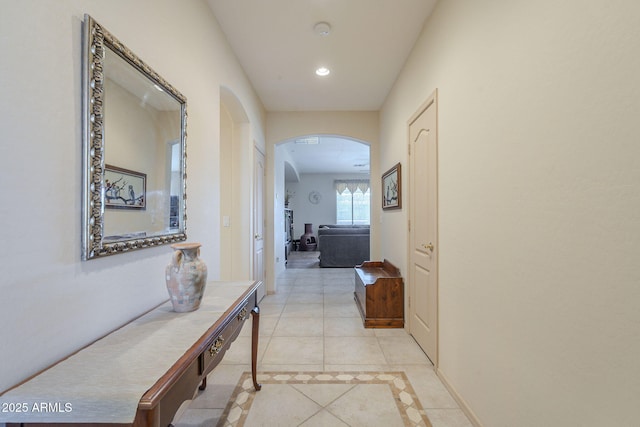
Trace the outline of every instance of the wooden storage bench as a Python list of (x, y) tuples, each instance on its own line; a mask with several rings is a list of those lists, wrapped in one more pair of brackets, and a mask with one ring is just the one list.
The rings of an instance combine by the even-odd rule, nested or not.
[(355, 267), (355, 286), (354, 299), (362, 317), (365, 328), (404, 328), (404, 285), (399, 269), (385, 259), (384, 261), (367, 261), (360, 265)]

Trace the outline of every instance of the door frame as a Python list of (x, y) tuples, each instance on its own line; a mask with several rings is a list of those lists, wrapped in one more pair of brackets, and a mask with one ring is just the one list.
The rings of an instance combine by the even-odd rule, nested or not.
[[(265, 203), (266, 199), (265, 195), (266, 189), (266, 154), (254, 143), (253, 182), (253, 206), (251, 240), (251, 254), (252, 276), (253, 280), (262, 280), (263, 284), (258, 289), (257, 293), (259, 302), (265, 296), (266, 292), (266, 257), (265, 253), (266, 245), (266, 241), (265, 237), (266, 231), (266, 208)], [(258, 247), (257, 241), (261, 241), (262, 262), (257, 264), (256, 260)], [(260, 169), (257, 165), (262, 164), (262, 173), (260, 179)], [(261, 277), (255, 277), (257, 273)], [(256, 271), (261, 268), (261, 272)]]
[[(439, 352), (440, 348), (439, 344), (440, 332), (440, 311), (439, 302), (440, 298), (439, 275), (439, 238), (440, 234), (439, 219), (439, 168), (438, 103), (438, 91), (436, 88), (416, 110), (409, 119), (406, 127), (407, 133), (408, 155), (408, 179), (407, 188), (409, 196), (415, 184), (411, 158), (411, 144), (410, 127), (413, 122), (432, 105), (435, 107), (435, 115), (436, 127), (435, 131), (436, 147), (436, 178), (435, 183), (436, 191), (435, 206), (436, 222), (435, 226), (436, 230), (436, 238), (434, 252), (436, 252), (435, 263), (435, 279), (437, 291), (437, 298), (435, 302), (436, 312), (436, 353), (432, 357), (432, 362), (436, 371), (439, 365)], [(408, 319), (408, 332), (411, 333), (414, 326), (411, 314), (411, 303), (416, 304), (411, 299), (414, 290), (413, 285), (413, 275), (411, 265), (413, 247), (412, 243), (413, 241), (411, 227), (412, 210), (414, 207), (414, 203), (411, 197), (407, 197), (408, 202), (407, 225), (407, 263), (409, 267), (407, 270), (407, 281), (409, 285), (408, 300), (407, 306), (409, 314)]]

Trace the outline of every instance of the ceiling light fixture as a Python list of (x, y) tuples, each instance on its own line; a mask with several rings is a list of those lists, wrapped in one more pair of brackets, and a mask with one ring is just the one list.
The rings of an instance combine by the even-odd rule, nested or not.
[(331, 31), (331, 25), (326, 22), (319, 22), (315, 24), (314, 28), (314, 32), (318, 35), (322, 37), (325, 37), (329, 35)]
[(317, 69), (316, 69), (315, 73), (319, 76), (324, 77), (329, 75), (331, 71), (327, 68), (325, 67), (321, 67)]

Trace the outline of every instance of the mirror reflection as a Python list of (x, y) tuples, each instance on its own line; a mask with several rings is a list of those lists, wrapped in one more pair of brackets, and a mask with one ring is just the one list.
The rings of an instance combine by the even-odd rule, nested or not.
[(105, 195), (104, 238), (108, 240), (120, 239), (124, 237), (139, 237), (152, 236), (179, 229), (178, 201), (181, 195), (180, 183), (181, 171), (180, 153), (181, 137), (181, 104), (150, 79), (138, 72), (122, 58), (110, 49), (105, 50), (104, 90), (105, 138), (107, 142), (105, 149)]
[(85, 228), (83, 258), (88, 259), (168, 243), (185, 240), (185, 169), (186, 99), (145, 64), (94, 20), (87, 16), (85, 80)]

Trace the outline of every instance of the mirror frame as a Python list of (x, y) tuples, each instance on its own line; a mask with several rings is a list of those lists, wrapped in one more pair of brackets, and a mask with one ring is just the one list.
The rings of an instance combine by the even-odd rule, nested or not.
[[(136, 55), (89, 15), (85, 15), (83, 37), (83, 206), (82, 259), (86, 261), (107, 256), (186, 240), (186, 130), (187, 118), (185, 97), (141, 60)], [(107, 242), (104, 239), (105, 180), (105, 145), (103, 100), (104, 102), (104, 60), (107, 47), (110, 49), (143, 75), (162, 88), (181, 104), (181, 165), (182, 169), (181, 184), (182, 194), (180, 210), (181, 226), (176, 232), (169, 231), (145, 237), (133, 238), (124, 238)]]

